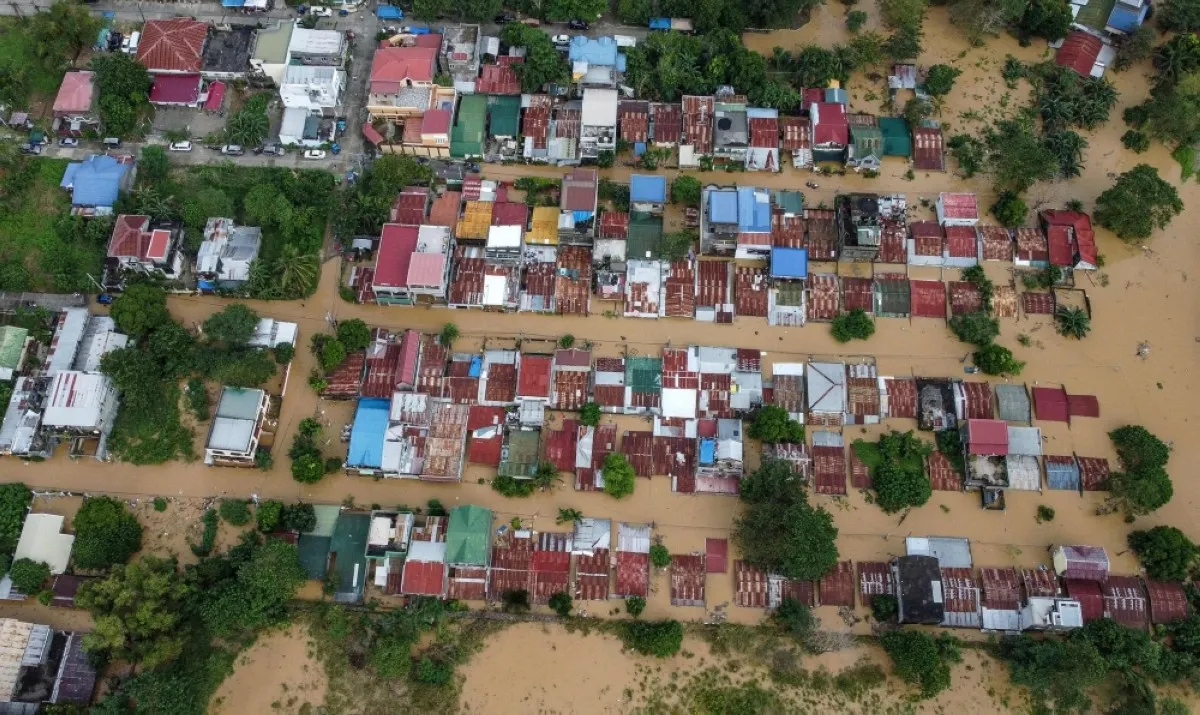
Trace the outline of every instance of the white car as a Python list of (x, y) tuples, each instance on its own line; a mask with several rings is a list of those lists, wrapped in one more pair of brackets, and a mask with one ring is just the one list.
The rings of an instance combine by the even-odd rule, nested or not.
[(566, 46), (570, 44), (571, 40), (570, 36), (566, 34), (557, 34), (552, 37), (552, 43), (557, 46), (562, 45)]
[(324, 159), (327, 154), (325, 150), (310, 149), (304, 152), (303, 157), (304, 159), (317, 160)]
[(178, 142), (169, 143), (168, 150), (174, 152), (190, 152), (193, 147), (192, 141), (180, 141)]
[(319, 17), (328, 18), (333, 16), (333, 9), (326, 7), (315, 6), (310, 9), (310, 14)]

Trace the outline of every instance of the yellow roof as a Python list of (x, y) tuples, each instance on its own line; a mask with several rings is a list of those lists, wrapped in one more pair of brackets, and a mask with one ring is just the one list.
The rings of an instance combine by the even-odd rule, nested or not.
[(493, 202), (485, 201), (467, 201), (465, 209), (463, 219), (459, 222), (457, 232), (458, 237), (467, 239), (486, 240), (492, 219)]
[(532, 213), (532, 227), (525, 235), (526, 244), (549, 245), (558, 245), (558, 231), (559, 209), (555, 207), (535, 207)]

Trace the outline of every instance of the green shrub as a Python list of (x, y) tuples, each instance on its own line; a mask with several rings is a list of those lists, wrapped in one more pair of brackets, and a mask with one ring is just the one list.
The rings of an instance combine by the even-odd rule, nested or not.
[(663, 620), (646, 622), (634, 621), (623, 624), (622, 636), (626, 646), (638, 653), (663, 658), (672, 656), (679, 652), (684, 634), (682, 625), (676, 620)]
[(871, 601), (872, 614), (877, 621), (881, 623), (887, 623), (894, 619), (898, 613), (898, 603), (895, 596), (886, 594), (874, 595)]
[(1050, 522), (1054, 520), (1056, 513), (1054, 509), (1045, 505), (1041, 505), (1037, 506), (1036, 519), (1038, 523)]
[(595, 426), (599, 424), (601, 417), (601, 408), (596, 402), (588, 402), (583, 405), (580, 411), (580, 423), (586, 426)]
[(225, 499), (221, 501), (219, 508), (220, 516), (226, 521), (235, 526), (243, 526), (249, 522), (251, 518), (251, 513), (249, 509), (247, 501), (238, 499)]
[(74, 523), (76, 535), (73, 556), (76, 567), (87, 570), (106, 569), (117, 564), (124, 564), (140, 549), (143, 530), (136, 517), (127, 510), (123, 502), (107, 497), (93, 497), (86, 499), (76, 515)]
[(285, 529), (305, 533), (311, 532), (317, 525), (315, 510), (312, 504), (304, 503), (299, 503), (284, 506), (282, 522)]
[(522, 498), (527, 497), (533, 494), (536, 488), (534, 482), (528, 479), (517, 479), (509, 475), (498, 475), (492, 479), (491, 484), (492, 488), (499, 493), (507, 497), (514, 498)]
[(428, 656), (423, 656), (417, 663), (413, 677), (417, 682), (435, 685), (444, 685), (450, 682), (453, 677), (454, 671), (453, 663), (438, 659), (434, 659)]
[(50, 577), (50, 570), (47, 564), (26, 558), (22, 558), (14, 562), (9, 569), (9, 575), (15, 588), (23, 594), (30, 595), (36, 594)]
[(273, 500), (267, 500), (259, 503), (255, 510), (255, 514), (257, 529), (263, 533), (270, 533), (276, 531), (280, 526), (283, 518), (284, 506), (282, 502)]
[(168, 501), (163, 497), (155, 497), (153, 501), (153, 506), (156, 512), (164, 512), (168, 507)]
[(549, 607), (561, 617), (569, 617), (573, 608), (573, 603), (571, 598), (566, 592), (559, 592), (552, 595), (548, 602)]
[(274, 357), (277, 363), (281, 365), (289, 363), (294, 358), (295, 348), (291, 343), (281, 342), (274, 346)]
[(817, 627), (818, 623), (808, 606), (799, 600), (791, 597), (785, 597), (771, 617), (774, 622), (789, 634), (797, 638), (804, 639), (811, 635)]
[(192, 544), (191, 549), (195, 555), (202, 558), (209, 555), (215, 545), (220, 519), (218, 512), (208, 508), (202, 518), (204, 526), (201, 543), (198, 545)]
[(505, 612), (514, 613), (528, 612), (530, 609), (530, 595), (527, 589), (513, 589), (502, 592), (502, 607)]
[(914, 631), (899, 630), (886, 633), (881, 637), (881, 643), (892, 660), (897, 675), (903, 680), (918, 687), (922, 698), (931, 698), (951, 686), (951, 674), (949, 665), (950, 659), (937, 639), (927, 633)]
[(637, 618), (641, 615), (645, 608), (646, 602), (644, 598), (639, 596), (632, 596), (625, 599), (625, 608), (627, 613), (633, 618)]
[(669, 551), (664, 545), (655, 543), (650, 548), (649, 555), (651, 564), (657, 568), (665, 568), (671, 565), (671, 557)]
[(855, 339), (862, 340), (868, 339), (875, 333), (875, 324), (871, 317), (862, 309), (855, 309), (849, 312), (838, 315), (832, 323), (832, 336), (839, 342), (844, 343)]

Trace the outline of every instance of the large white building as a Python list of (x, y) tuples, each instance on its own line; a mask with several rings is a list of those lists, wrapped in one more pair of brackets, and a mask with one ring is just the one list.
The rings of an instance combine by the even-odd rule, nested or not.
[(269, 396), (264, 390), (236, 388), (226, 386), (222, 390), (206, 446), (205, 464), (223, 466), (253, 466), (263, 428), (268, 420)]
[(198, 250), (196, 262), (196, 272), (201, 290), (211, 291), (217, 288), (237, 288), (249, 280), (250, 266), (258, 255), (262, 241), (261, 228), (236, 226), (231, 218), (209, 218), (206, 224), (203, 241)]

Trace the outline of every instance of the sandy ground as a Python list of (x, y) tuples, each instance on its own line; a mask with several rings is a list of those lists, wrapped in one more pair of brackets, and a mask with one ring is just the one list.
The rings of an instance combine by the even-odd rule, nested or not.
[(287, 630), (271, 632), (260, 637), (254, 645), (238, 657), (233, 675), (225, 680), (210, 704), (208, 712), (212, 715), (230, 715), (274, 712), (282, 714), (308, 712), (322, 703), (325, 697), (326, 683), (324, 669), (311, 655), (307, 630), (303, 625), (295, 625)]

